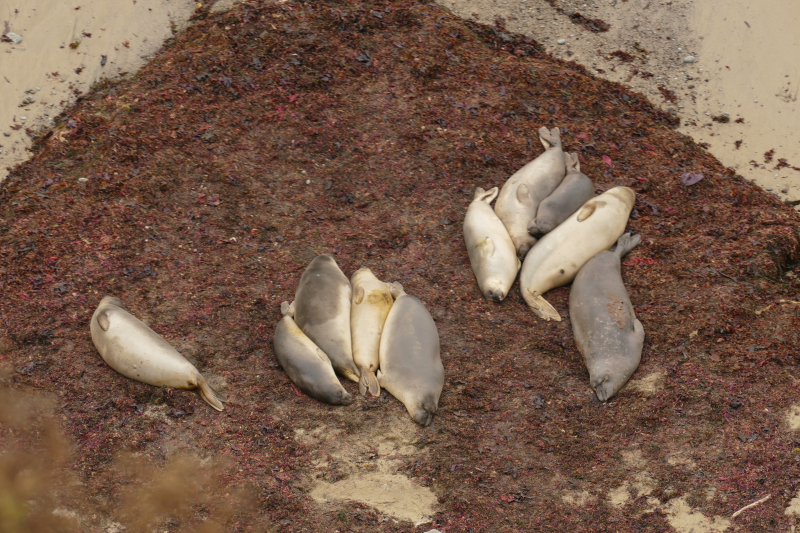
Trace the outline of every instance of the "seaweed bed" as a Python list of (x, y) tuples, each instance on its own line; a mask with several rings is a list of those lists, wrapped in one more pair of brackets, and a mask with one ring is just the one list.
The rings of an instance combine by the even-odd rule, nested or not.
[[(399, 281), (430, 308), (439, 328), (446, 381), (435, 422), (412, 435), (419, 458), (400, 463), (398, 472), (431, 489), (439, 500), (432, 521), (418, 530), (473, 531), (669, 531), (669, 503), (679, 497), (707, 516), (725, 516), (768, 493), (773, 498), (736, 518), (735, 526), (747, 531), (788, 530), (794, 519), (784, 514), (800, 476), (796, 435), (783, 419), (795, 400), (798, 280), (791, 271), (798, 257), (798, 214), (722, 165), (674, 127), (674, 119), (620, 86), (592, 78), (583, 68), (545, 56), (535, 41), (457, 19), (435, 4), (409, 2), (270, 2), (254, 0), (222, 15), (204, 11), (136, 76), (99, 85), (59, 119), (54, 130), (35, 141), (34, 156), (0, 186), (0, 362), (13, 368), (12, 391), (45, 393), (56, 399), (55, 414), (73, 447), (68, 469), (80, 479), (87, 530), (96, 530), (125, 482), (110, 466), (117, 455), (130, 449), (157, 466), (178, 447), (202, 457), (228, 457), (225, 484), (253, 487), (259, 506), (239, 513), (230, 530), (335, 531), (410, 531), (411, 522), (392, 520), (361, 502), (318, 504), (306, 494), (315, 478), (337, 479), (311, 460), (323, 450), (296, 435), (327, 425), (352, 438), (405, 413), (398, 401), (367, 398), (346, 407), (329, 407), (295, 392), (271, 352), (271, 333), (305, 266), (318, 253), (333, 253), (346, 275), (367, 265), (382, 279)], [(624, 280), (648, 336), (636, 381), (606, 405), (596, 403), (568, 321), (545, 324), (524, 307), (517, 284), (502, 305), (482, 300), (470, 269), (459, 226), (476, 186), (495, 186), (542, 151), (535, 131), (542, 125), (562, 127), (565, 150), (580, 152), (583, 170), (602, 191), (619, 184), (635, 188), (638, 200), (628, 229), (643, 235), (643, 243), (625, 261)], [(230, 398), (224, 413), (213, 412), (193, 393), (154, 389), (119, 376), (100, 359), (90, 340), (88, 320), (102, 295), (113, 294), (189, 357)], [(630, 497), (622, 506), (608, 504), (608, 491), (628, 484)], [(566, 314), (569, 287), (549, 292), (548, 301)], [(644, 470), (649, 478), (647, 491), (634, 488)], [(0, 429), (1, 441), (16, 437)]]

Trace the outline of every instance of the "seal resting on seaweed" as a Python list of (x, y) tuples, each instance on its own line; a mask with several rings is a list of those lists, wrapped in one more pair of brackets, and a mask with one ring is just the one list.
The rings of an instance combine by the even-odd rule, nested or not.
[(292, 308), (288, 302), (282, 302), (281, 311), (284, 316), (277, 326), (273, 338), (273, 348), (277, 359), (292, 381), (301, 390), (310, 396), (328, 404), (339, 405), (348, 405), (353, 402), (353, 397), (343, 387), (336, 376), (329, 357), (307, 337), (296, 324), (292, 317)]
[(403, 289), (399, 283), (388, 284), (379, 280), (369, 268), (361, 268), (351, 276), (352, 293), (350, 323), (353, 349), (353, 359), (360, 372), (359, 393), (364, 396), (368, 390), (374, 396), (380, 395), (380, 387), (375, 373), (378, 369), (380, 361), (379, 351), (381, 334), (387, 317), (394, 302), (393, 297), (399, 295)]
[(541, 296), (550, 289), (564, 285), (572, 281), (583, 265), (596, 254), (609, 248), (623, 233), (635, 201), (635, 191), (626, 187), (615, 187), (587, 202), (564, 222), (537, 242), (525, 258), (520, 275), (520, 285), (523, 298), (536, 315), (546, 320), (561, 320), (557, 311)]
[(472, 268), (482, 293), (487, 300), (501, 302), (506, 296), (518, 273), (521, 263), (517, 257), (514, 245), (505, 227), (490, 206), (491, 202), (497, 197), (498, 187), (486, 191), (478, 186), (475, 192), (473, 200), (467, 210), (463, 225), (464, 237)]
[(100, 355), (109, 366), (126, 377), (155, 386), (192, 390), (197, 390), (202, 398), (216, 410), (222, 411), (224, 399), (214, 391), (197, 369), (166, 341), (142, 322), (126, 311), (120, 299), (112, 296), (106, 296), (101, 301), (90, 322), (91, 337)]
[(444, 369), (441, 359), (438, 331), (430, 314), (420, 300), (402, 292), (397, 297), (385, 323), (380, 342), (380, 367), (377, 378), (381, 386), (404, 404), (412, 418), (423, 427), (429, 425), (438, 409), (438, 403), (444, 383)]
[(315, 257), (302, 275), (292, 305), (294, 320), (298, 326), (329, 358), (334, 369), (348, 379), (359, 382), (359, 371), (353, 360), (350, 324), (351, 284), (338, 266), (334, 258), (328, 254)]
[(642, 325), (636, 316), (621, 277), (621, 259), (642, 241), (640, 235), (625, 234), (617, 242), (615, 250), (601, 252), (586, 263), (575, 278), (570, 291), (569, 308), (575, 341), (579, 351), (583, 357), (590, 376), (590, 383), (600, 401), (606, 401), (613, 396), (623, 387), (640, 363), (645, 333)]
[(528, 226), (529, 233), (534, 236), (546, 234), (554, 229), (594, 196), (594, 186), (590, 178), (580, 172), (580, 163), (577, 154), (565, 154), (566, 166), (566, 175), (563, 180), (550, 196), (543, 200), (539, 205), (537, 216)]
[(523, 258), (537, 240), (528, 233), (528, 225), (537, 215), (539, 204), (553, 192), (565, 176), (565, 160), (561, 144), (559, 128), (548, 129), (542, 126), (539, 130), (540, 140), (545, 148), (545, 152), (512, 175), (503, 186), (496, 201), (495, 212), (507, 229), (519, 257)]

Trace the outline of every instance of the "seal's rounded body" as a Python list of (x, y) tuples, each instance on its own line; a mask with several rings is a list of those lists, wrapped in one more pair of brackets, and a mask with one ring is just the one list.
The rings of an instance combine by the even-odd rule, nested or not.
[(580, 172), (580, 166), (578, 154), (565, 154), (566, 164), (566, 175), (563, 180), (550, 196), (545, 199), (539, 204), (537, 216), (528, 226), (529, 233), (534, 236), (547, 234), (558, 226), (594, 196), (594, 186), (590, 178)]
[(507, 229), (519, 257), (523, 258), (537, 240), (528, 233), (528, 225), (537, 215), (539, 204), (555, 190), (565, 176), (565, 160), (561, 144), (559, 128), (554, 128), (549, 131), (544, 127), (539, 130), (540, 140), (545, 148), (545, 152), (512, 175), (503, 186), (496, 201), (495, 212)]
[(353, 402), (353, 397), (344, 389), (336, 376), (330, 360), (325, 353), (316, 346), (299, 328), (291, 316), (291, 306), (285, 301), (281, 306), (284, 316), (277, 326), (273, 338), (273, 348), (277, 359), (292, 381), (301, 390), (310, 396), (328, 404), (339, 405), (347, 405)]
[(222, 400), (206, 381), (199, 371), (173, 347), (145, 324), (126, 311), (118, 298), (107, 296), (102, 299), (91, 320), (90, 327), (93, 342), (104, 361), (112, 368), (126, 377), (155, 386), (192, 390), (197, 390), (202, 398), (213, 407), (219, 411), (223, 410)]
[(350, 283), (338, 266), (331, 255), (319, 255), (311, 262), (301, 277), (293, 304), (293, 313), (296, 324), (329, 358), (334, 369), (345, 377), (353, 381), (359, 382), (359, 371), (353, 360), (350, 324), (351, 289)]
[(467, 210), (463, 226), (464, 237), (472, 268), (482, 293), (487, 300), (501, 302), (506, 296), (518, 273), (521, 263), (517, 257), (513, 243), (505, 227), (490, 206), (499, 191), (496, 187), (486, 191), (479, 187), (475, 192), (474, 198)]
[(642, 325), (636, 317), (629, 297), (621, 277), (621, 258), (641, 242), (641, 236), (628, 234), (621, 236), (614, 251), (600, 252), (584, 265), (575, 278), (570, 291), (569, 302), (570, 318), (577, 347), (583, 357), (590, 376), (590, 383), (600, 401), (607, 401), (623, 387), (640, 363), (645, 333)]
[(373, 396), (378, 396), (380, 392), (380, 387), (375, 374), (378, 369), (380, 361), (379, 351), (380, 345), (380, 340), (386, 319), (393, 305), (393, 294), (399, 294), (403, 288), (398, 284), (388, 284), (381, 281), (375, 276), (369, 268), (361, 268), (351, 276), (352, 293), (350, 323), (353, 349), (353, 359), (360, 372), (359, 389), (360, 394), (365, 395), (368, 389)]
[(380, 344), (380, 367), (377, 378), (381, 386), (403, 403), (414, 420), (423, 426), (429, 425), (438, 408), (438, 403), (444, 383), (444, 370), (441, 358), (438, 332), (432, 317), (420, 300), (403, 292), (397, 297), (385, 323)]
[(560, 314), (541, 296), (552, 288), (565, 285), (571, 281), (586, 262), (599, 252), (608, 249), (623, 233), (635, 201), (635, 194), (632, 189), (625, 187), (615, 187), (585, 203), (580, 210), (572, 215), (554, 230), (546, 235), (536, 243), (524, 260), (520, 274), (520, 285), (523, 298), (535, 314), (543, 319), (561, 321)]

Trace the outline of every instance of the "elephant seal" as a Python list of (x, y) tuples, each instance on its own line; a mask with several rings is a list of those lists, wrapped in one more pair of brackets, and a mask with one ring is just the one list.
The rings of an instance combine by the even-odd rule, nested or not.
[(521, 263), (517, 257), (514, 245), (505, 227), (490, 206), (498, 193), (498, 187), (486, 191), (478, 186), (475, 192), (473, 200), (467, 210), (463, 226), (464, 237), (472, 269), (475, 275), (480, 289), (486, 299), (495, 302), (501, 302), (506, 296), (518, 273)]
[(566, 175), (561, 183), (552, 194), (542, 201), (539, 205), (537, 216), (528, 226), (529, 233), (534, 236), (547, 234), (554, 229), (594, 196), (594, 186), (590, 178), (580, 172), (580, 163), (577, 154), (565, 154), (566, 164)]
[(307, 337), (296, 324), (292, 317), (292, 310), (289, 302), (283, 302), (281, 308), (283, 317), (276, 327), (273, 339), (273, 347), (277, 359), (292, 381), (301, 390), (310, 396), (328, 404), (337, 405), (348, 405), (353, 402), (353, 397), (342, 386), (335, 373), (328, 356)]
[(636, 316), (621, 277), (621, 259), (642, 241), (640, 235), (625, 234), (618, 240), (615, 250), (600, 252), (585, 264), (575, 278), (570, 291), (569, 308), (575, 341), (589, 372), (591, 386), (595, 391), (598, 399), (604, 402), (616, 394), (628, 380), (640, 363), (645, 333), (642, 325)]
[(330, 359), (334, 369), (345, 377), (355, 382), (359, 382), (359, 371), (353, 360), (350, 325), (351, 289), (350, 283), (338, 266), (331, 255), (321, 255), (314, 258), (302, 275), (295, 296), (292, 311), (296, 324)]
[(90, 327), (93, 342), (104, 361), (112, 368), (124, 376), (150, 385), (198, 391), (202, 399), (218, 411), (222, 411), (224, 399), (212, 389), (200, 372), (171, 345), (142, 322), (126, 311), (120, 299), (112, 296), (105, 296), (92, 316)]
[(375, 373), (378, 369), (380, 361), (379, 352), (381, 336), (386, 319), (394, 302), (393, 297), (402, 293), (402, 286), (398, 283), (388, 284), (380, 281), (369, 268), (361, 268), (351, 276), (352, 294), (350, 322), (353, 350), (353, 359), (360, 372), (359, 389), (360, 395), (365, 395), (367, 390), (374, 396), (380, 395), (380, 387)]
[(499, 194), (495, 207), (497, 215), (506, 227), (519, 257), (523, 259), (536, 240), (528, 231), (527, 226), (537, 215), (539, 204), (553, 192), (565, 176), (565, 161), (562, 149), (559, 128), (554, 128), (549, 131), (543, 127), (539, 129), (539, 138), (545, 148), (545, 152), (519, 170), (506, 181)]
[(385, 323), (380, 342), (380, 368), (377, 375), (380, 385), (404, 404), (412, 418), (423, 427), (429, 425), (438, 408), (438, 403), (444, 383), (444, 369), (441, 360), (439, 338), (436, 326), (430, 314), (420, 300), (401, 292), (397, 297)]
[(587, 202), (564, 222), (537, 242), (524, 260), (520, 275), (520, 284), (523, 298), (536, 315), (546, 320), (561, 320), (557, 311), (541, 296), (550, 289), (564, 285), (572, 281), (582, 266), (596, 254), (609, 248), (623, 233), (635, 201), (635, 191), (626, 187), (615, 187)]

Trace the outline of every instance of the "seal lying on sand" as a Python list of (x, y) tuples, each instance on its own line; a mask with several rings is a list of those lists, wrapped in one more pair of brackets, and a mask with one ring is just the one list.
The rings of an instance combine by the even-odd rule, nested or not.
[(420, 300), (401, 292), (397, 297), (385, 323), (380, 343), (380, 367), (377, 378), (381, 386), (403, 403), (414, 420), (422, 426), (429, 425), (438, 408), (438, 403), (444, 382), (444, 370), (440, 355), (439, 336), (434, 322), (430, 314)]
[(529, 233), (534, 236), (546, 234), (553, 230), (594, 196), (594, 186), (590, 178), (580, 172), (580, 166), (578, 154), (565, 154), (566, 164), (566, 175), (561, 183), (552, 194), (542, 201), (539, 205), (537, 216), (528, 226)]
[(199, 371), (167, 342), (142, 322), (126, 311), (120, 299), (111, 296), (107, 296), (102, 299), (91, 320), (90, 327), (93, 342), (104, 361), (112, 368), (126, 377), (155, 386), (192, 390), (197, 390), (202, 398), (215, 409), (222, 411), (224, 399), (213, 390)]
[(348, 405), (353, 402), (353, 397), (342, 386), (335, 374), (329, 358), (302, 332), (291, 317), (292, 311), (289, 302), (283, 302), (281, 308), (284, 316), (277, 326), (274, 334), (273, 343), (274, 352), (279, 362), (290, 378), (301, 390), (310, 396), (328, 404), (339, 405)]
[(379, 355), (380, 339), (386, 319), (394, 302), (393, 297), (402, 293), (402, 286), (398, 283), (388, 284), (378, 280), (369, 268), (361, 268), (351, 276), (352, 294), (350, 322), (353, 350), (353, 359), (360, 372), (359, 391), (361, 395), (365, 395), (368, 389), (373, 396), (378, 396), (380, 392), (380, 387), (375, 374), (379, 366), (380, 359)]
[(636, 316), (621, 277), (621, 259), (642, 241), (640, 235), (625, 234), (618, 240), (615, 250), (600, 252), (584, 265), (575, 278), (570, 291), (569, 308), (575, 341), (589, 371), (590, 383), (600, 401), (606, 401), (617, 393), (628, 380), (640, 363), (645, 333), (642, 325)]
[(615, 187), (585, 203), (580, 210), (572, 215), (564, 222), (537, 242), (524, 260), (520, 275), (520, 283), (523, 298), (536, 315), (546, 320), (561, 320), (557, 311), (541, 296), (549, 290), (569, 283), (588, 260), (601, 251), (608, 249), (623, 233), (635, 201), (635, 191), (626, 187)]
[(516, 256), (515, 247), (505, 227), (492, 209), (490, 205), (499, 192), (497, 187), (485, 191), (480, 187), (475, 190), (474, 198), (467, 210), (463, 226), (464, 237), (472, 269), (475, 274), (479, 288), (487, 300), (501, 302), (506, 296), (518, 273), (521, 263)]
[(353, 360), (350, 325), (351, 289), (350, 283), (338, 266), (331, 255), (320, 255), (311, 262), (301, 277), (292, 306), (293, 318), (300, 329), (329, 357), (334, 369), (345, 377), (355, 382), (359, 382), (359, 371)]
[(542, 126), (539, 131), (540, 140), (545, 148), (545, 152), (519, 170), (506, 181), (499, 194), (495, 207), (495, 212), (507, 229), (519, 257), (523, 258), (537, 240), (528, 233), (528, 225), (537, 215), (539, 204), (553, 192), (565, 176), (565, 160), (561, 145), (559, 128), (554, 128), (549, 131)]

